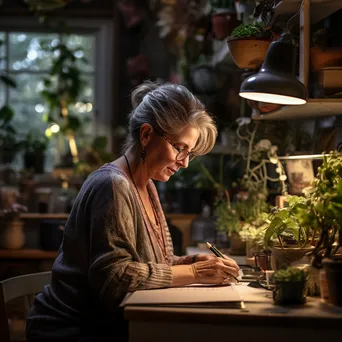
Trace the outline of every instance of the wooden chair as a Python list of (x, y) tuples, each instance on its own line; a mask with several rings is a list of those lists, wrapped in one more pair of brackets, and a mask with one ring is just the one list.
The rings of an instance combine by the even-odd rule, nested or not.
[(9, 318), (8, 317), (7, 309), (6, 307), (8, 302), (16, 298), (25, 297), (25, 301), (26, 309), (28, 309), (30, 305), (29, 297), (43, 290), (44, 285), (49, 284), (51, 279), (51, 271), (45, 271), (47, 272), (42, 272), (23, 275), (14, 277), (4, 280), (0, 282), (0, 342), (11, 342)]

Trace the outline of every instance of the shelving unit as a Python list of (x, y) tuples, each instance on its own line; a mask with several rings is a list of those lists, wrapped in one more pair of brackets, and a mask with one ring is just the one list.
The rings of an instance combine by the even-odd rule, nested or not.
[(253, 115), (252, 118), (254, 120), (270, 120), (293, 119), (301, 119), (308, 118), (329, 116), (334, 115), (338, 115), (342, 114), (342, 99), (332, 99), (330, 98), (322, 99), (316, 98), (318, 99), (308, 99), (307, 103), (303, 105), (297, 106), (285, 106), (275, 111), (268, 113), (257, 115)]
[[(311, 23), (315, 23), (321, 20), (342, 8), (342, 0), (284, 0), (278, 4), (275, 10), (275, 16), (279, 18), (283, 17), (288, 19), (299, 12), (300, 24), (300, 49), (299, 68), (300, 72), (299, 79), (307, 87), (309, 83), (310, 51), (310, 27)], [(285, 106), (275, 111), (263, 114), (259, 114), (254, 111), (253, 120), (271, 120), (312, 118), (342, 114), (342, 98), (309, 98), (306, 104), (297, 106)]]
[(0, 259), (23, 259), (27, 260), (28, 259), (34, 260), (55, 259), (56, 255), (57, 255), (57, 251), (46, 251), (38, 249), (22, 249), (14, 250), (4, 249), (0, 249)]
[[(310, 15), (310, 21), (313, 25), (326, 17), (330, 15), (340, 8), (341, 4), (341, 0), (312, 0), (310, 1), (312, 8)], [(276, 7), (274, 13), (275, 19), (279, 22), (286, 24), (286, 23), (292, 16), (298, 12), (301, 6), (302, 0), (282, 0)]]
[[(4, 249), (0, 249), (0, 261), (5, 260), (36, 260), (55, 259), (58, 251), (46, 251), (38, 249), (23, 248), (16, 250)], [(193, 220), (197, 217), (197, 214), (168, 213), (167, 213), (165, 215), (168, 221), (176, 226), (180, 231), (182, 233), (183, 239), (182, 249), (185, 251), (186, 246), (191, 245), (191, 224)], [(50, 220), (66, 220), (69, 214), (65, 213), (50, 213), (46, 214), (40, 213), (21, 213), (19, 217), (25, 221), (32, 221), (43, 220), (47, 219)]]

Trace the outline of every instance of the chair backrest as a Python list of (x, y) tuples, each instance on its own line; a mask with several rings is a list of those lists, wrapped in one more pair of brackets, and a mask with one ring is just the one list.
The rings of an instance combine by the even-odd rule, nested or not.
[(42, 272), (23, 275), (14, 277), (4, 280), (0, 282), (0, 342), (10, 342), (10, 329), (6, 305), (10, 300), (35, 294), (42, 291), (45, 285), (50, 283), (51, 277), (51, 271), (45, 271), (47, 272)]

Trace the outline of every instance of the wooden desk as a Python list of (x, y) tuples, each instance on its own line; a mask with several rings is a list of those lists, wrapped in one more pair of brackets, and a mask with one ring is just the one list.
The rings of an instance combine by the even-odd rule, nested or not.
[(291, 342), (300, 341), (321, 342), (340, 341), (342, 336), (342, 308), (333, 307), (321, 302), (320, 298), (308, 297), (305, 305), (297, 307), (282, 307), (273, 305), (273, 299), (266, 297), (267, 290), (249, 288), (244, 283), (241, 287), (246, 301), (246, 310), (218, 308), (213, 309), (191, 308), (133, 307), (125, 307), (124, 311), (125, 317), (129, 322), (130, 342), (158, 341), (169, 342), (191, 342), (236, 341), (240, 342), (263, 341)]

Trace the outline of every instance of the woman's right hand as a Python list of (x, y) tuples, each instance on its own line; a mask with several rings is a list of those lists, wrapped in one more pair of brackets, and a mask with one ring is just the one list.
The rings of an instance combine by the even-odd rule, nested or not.
[(230, 276), (233, 275), (238, 278), (239, 272), (239, 268), (235, 262), (231, 262), (225, 259), (215, 257), (208, 260), (196, 262), (191, 265), (194, 273), (196, 283), (207, 284), (221, 284), (225, 282), (234, 282), (234, 278)]

